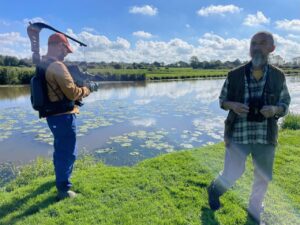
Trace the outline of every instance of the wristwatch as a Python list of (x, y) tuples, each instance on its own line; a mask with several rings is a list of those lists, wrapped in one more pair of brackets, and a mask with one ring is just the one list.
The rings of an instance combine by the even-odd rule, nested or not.
[(275, 111), (277, 111), (274, 116), (275, 119), (279, 119), (280, 117), (279, 112), (278, 114), (279, 108), (279, 107), (283, 107), (283, 111), (285, 111), (285, 108), (282, 106), (275, 106), (277, 110)]

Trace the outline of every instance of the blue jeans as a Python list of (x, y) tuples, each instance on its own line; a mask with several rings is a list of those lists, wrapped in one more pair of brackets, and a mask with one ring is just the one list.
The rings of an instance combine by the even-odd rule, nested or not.
[(56, 186), (59, 191), (68, 191), (72, 185), (70, 179), (72, 172), (74, 163), (77, 157), (76, 134), (76, 118), (75, 114), (65, 114), (52, 116), (47, 117), (47, 122), (50, 129), (53, 134), (54, 138), (54, 147), (53, 160), (56, 178)]

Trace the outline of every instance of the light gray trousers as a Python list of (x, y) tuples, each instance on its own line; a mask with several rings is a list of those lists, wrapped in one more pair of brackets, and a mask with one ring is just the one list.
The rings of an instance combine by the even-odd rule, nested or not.
[(226, 190), (233, 186), (237, 179), (241, 177), (245, 170), (245, 165), (247, 157), (251, 154), (253, 162), (254, 168), (254, 179), (252, 188), (252, 192), (250, 197), (248, 209), (254, 212), (254, 214), (258, 214), (263, 211), (262, 204), (265, 194), (267, 190), (268, 184), (272, 179), (273, 164), (274, 160), (275, 150), (275, 145), (269, 144), (239, 144), (231, 143), (226, 149), (224, 167), (224, 169), (217, 178), (215, 182), (221, 184)]

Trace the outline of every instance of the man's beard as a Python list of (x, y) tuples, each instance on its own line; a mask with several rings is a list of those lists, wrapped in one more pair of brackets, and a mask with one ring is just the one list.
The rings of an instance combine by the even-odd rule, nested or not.
[(260, 67), (264, 65), (268, 62), (268, 55), (266, 55), (266, 56), (261, 53), (263, 52), (257, 51), (255, 52), (254, 53), (252, 59), (252, 65), (255, 67)]

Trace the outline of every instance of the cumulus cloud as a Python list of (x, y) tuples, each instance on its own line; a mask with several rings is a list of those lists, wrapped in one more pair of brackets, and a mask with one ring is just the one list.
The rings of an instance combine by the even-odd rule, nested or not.
[(181, 60), (188, 61), (190, 57), (190, 56), (193, 52), (193, 46), (184, 41), (180, 39), (176, 38), (171, 40), (167, 42), (157, 41), (145, 41), (141, 40), (137, 42), (135, 48), (136, 46), (135, 52), (140, 59), (142, 59), (141, 61), (151, 62), (156, 61), (172, 62)]
[(81, 29), (84, 31), (91, 32), (92, 33), (97, 31), (93, 28), (89, 27), (85, 27)]
[(157, 14), (158, 13), (158, 9), (152, 6), (148, 5), (145, 5), (140, 7), (138, 6), (134, 6), (130, 8), (129, 12), (133, 14), (140, 14), (144, 15), (153, 16)]
[(300, 20), (296, 19), (292, 20), (283, 19), (285, 20), (280, 20), (275, 22), (276, 26), (277, 29), (281, 29), (289, 31), (300, 31)]
[(68, 30), (68, 34), (77, 39), (88, 45), (88, 47), (79, 47), (77, 43), (70, 42), (75, 51), (74, 53), (69, 55), (67, 59), (74, 60), (99, 61), (125, 61), (123, 62), (129, 61), (130, 57), (130, 49), (131, 45), (129, 41), (119, 36), (116, 40), (111, 40), (103, 35), (99, 35), (90, 33), (86, 31), (82, 31), (82, 32), (78, 34), (74, 34), (72, 30)]
[[(95, 35), (87, 32), (83, 32), (77, 35), (79, 39), (88, 44), (88, 48), (84, 49), (77, 46), (75, 53), (70, 55), (71, 60), (103, 61), (144, 62), (152, 62), (156, 61), (168, 63), (171, 63), (179, 61), (184, 61), (188, 62), (192, 56), (197, 56), (200, 61), (211, 60), (232, 61), (238, 59), (242, 61), (249, 60), (249, 49), (250, 37), (245, 39), (229, 38), (225, 38), (219, 35), (212, 33), (206, 33), (198, 39), (198, 44), (193, 45), (179, 38), (175, 38), (168, 41), (161, 41), (139, 40), (135, 43), (131, 45), (129, 41), (120, 37), (115, 40), (111, 40), (105, 36), (101, 35)], [(275, 34), (274, 36), (277, 46), (275, 53), (280, 55), (286, 60), (290, 60), (294, 57), (299, 56), (300, 52), (300, 44), (295, 40), (280, 36)]]
[(262, 24), (266, 24), (270, 23), (270, 18), (267, 18), (261, 11), (257, 11), (257, 13), (253, 15), (254, 14), (249, 14), (245, 19), (243, 23), (244, 25), (249, 26), (257, 26)]
[(143, 31), (135, 31), (137, 32), (133, 32), (132, 34), (137, 37), (144, 38), (152, 38), (153, 36), (151, 33)]
[(21, 36), (20, 33), (16, 32), (12, 32), (8, 33), (0, 34), (0, 43), (3, 45), (12, 46), (16, 44), (20, 44), (23, 45), (28, 44), (28, 39), (24, 37)]
[(81, 40), (88, 45), (88, 50), (93, 51), (100, 51), (110, 49), (121, 50), (128, 49), (130, 48), (130, 44), (126, 39), (119, 37), (118, 36), (116, 41), (112, 41), (110, 40), (105, 36), (101, 35), (97, 35), (84, 31), (77, 35), (72, 32), (68, 32), (68, 34), (72, 35), (72, 36), (77, 38), (77, 39)]
[(3, 55), (8, 55), (20, 57), (28, 57), (30, 54), (30, 44), (29, 39), (22, 36), (21, 35), (20, 33), (16, 32), (9, 32), (11, 33), (6, 33), (0, 34), (0, 54)]
[(210, 59), (216, 60), (218, 59), (222, 61), (239, 59), (243, 61), (248, 59), (248, 57), (249, 39), (244, 39), (228, 38), (226, 39), (218, 35), (211, 33), (205, 33), (198, 41), (200, 45), (198, 49), (198, 55), (201, 55), (200, 59), (205, 60), (212, 60)]
[(237, 13), (238, 13), (243, 10), (237, 6), (230, 4), (232, 5), (211, 5), (207, 7), (203, 7), (199, 10), (197, 12), (198, 15), (201, 16), (207, 16), (217, 14), (224, 16), (227, 13), (232, 13), (230, 14)]
[[(152, 62), (156, 61), (160, 62), (171, 63), (179, 61), (184, 61), (188, 62), (192, 56), (197, 56), (200, 61), (211, 60), (232, 61), (238, 59), (242, 61), (249, 60), (249, 45), (251, 37), (242, 39), (234, 38), (226, 38), (213, 33), (204, 33), (198, 40), (198, 44), (191, 44), (182, 39), (176, 38), (166, 41), (139, 40), (132, 44), (125, 38), (119, 37), (115, 40), (111, 40), (107, 36), (94, 34), (84, 31), (78, 34), (74, 33), (72, 30), (68, 30), (68, 34), (82, 41), (89, 46), (86, 48), (80, 47), (72, 42), (70, 42), (75, 49), (75, 53), (69, 56), (69, 60), (103, 61), (111, 62), (112, 61), (135, 62)], [(291, 35), (282, 36), (274, 34), (276, 45), (277, 45), (275, 53), (281, 55), (286, 61), (290, 61), (293, 58), (300, 55), (300, 45), (299, 40), (295, 39), (299, 36), (289, 34)]]
[(23, 19), (23, 22), (26, 26), (30, 23), (29, 22), (33, 23), (37, 22), (41, 22), (46, 23), (46, 22), (43, 18), (39, 17), (36, 17), (32, 18), (27, 18)]
[(285, 61), (290, 61), (295, 57), (299, 57), (300, 55), (300, 45), (299, 41), (295, 40), (288, 39), (277, 34), (274, 34), (274, 37), (276, 45), (276, 50), (275, 48), (276, 53), (285, 59)]
[(300, 41), (300, 35), (288, 34), (287, 37), (288, 39), (292, 39), (295, 40)]
[[(111, 39), (106, 36), (92, 33), (85, 31), (77, 33), (68, 28), (67, 33), (72, 36), (88, 45), (88, 47), (81, 47), (76, 43), (70, 40), (70, 43), (74, 49), (74, 53), (67, 56), (67, 60), (77, 60), (94, 61), (98, 62), (103, 61), (109, 62), (113, 61), (132, 62), (152, 62), (156, 61), (160, 62), (171, 63), (181, 61), (189, 62), (191, 56), (197, 56), (200, 61), (220, 60), (223, 61), (239, 59), (244, 61), (249, 59), (249, 45), (251, 37), (244, 39), (240, 39), (232, 37), (228, 38), (222, 36), (214, 33), (206, 33), (199, 37), (197, 42), (193, 44), (179, 38), (174, 38), (167, 41), (139, 40), (133, 43), (122, 37), (118, 37), (115, 39)], [(10, 33), (4, 33), (0, 34), (0, 54), (5, 55), (13, 55), (19, 57), (31, 57), (30, 43), (28, 38), (15, 31)], [(283, 57), (286, 61), (290, 61), (291, 59), (300, 55), (300, 49), (299, 36), (292, 34), (282, 36), (274, 34), (276, 45), (275, 53)], [(41, 53), (45, 54), (47, 47), (44, 42), (41, 46)]]

